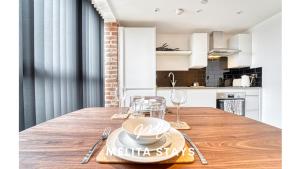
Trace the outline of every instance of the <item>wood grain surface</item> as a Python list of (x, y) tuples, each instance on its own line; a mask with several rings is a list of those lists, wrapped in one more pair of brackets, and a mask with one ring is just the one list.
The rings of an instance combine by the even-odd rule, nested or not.
[[(39, 168), (44, 169), (95, 169), (104, 169), (149, 168), (153, 169), (168, 168), (197, 168), (220, 169), (276, 169), (281, 168), (281, 129), (274, 127), (243, 117), (230, 114), (214, 108), (185, 108), (181, 109), (181, 120), (187, 122), (193, 129), (183, 131), (188, 134), (200, 149), (208, 161), (209, 165), (202, 165), (195, 155), (195, 162), (190, 164), (100, 164), (96, 162), (96, 157), (103, 145), (99, 146), (95, 153), (88, 164), (79, 164), (82, 158), (90, 147), (94, 144), (105, 127), (119, 128), (124, 120), (111, 120), (110, 117), (119, 110), (116, 108), (85, 108), (48, 121), (31, 128), (25, 130), (19, 133), (19, 164), (21, 169), (35, 169)], [(169, 113), (166, 117), (167, 121), (175, 120), (175, 113)], [(170, 111), (175, 112), (175, 108)]]

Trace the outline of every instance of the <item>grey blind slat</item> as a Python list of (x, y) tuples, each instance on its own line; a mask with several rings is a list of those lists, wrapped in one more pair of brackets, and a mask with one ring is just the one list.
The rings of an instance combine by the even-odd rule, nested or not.
[(61, 114), (64, 114), (66, 111), (67, 113), (67, 91), (66, 70), (66, 29), (66, 0), (60, 0), (60, 41), (60, 82), (61, 90), (60, 88), (61, 100)]
[(45, 83), (45, 112), (46, 120), (52, 119), (54, 117), (53, 90), (53, 63), (54, 65), (53, 58), (53, 27), (54, 27), (58, 26), (53, 22), (53, 1), (44, 1), (44, 72), (45, 74), (43, 75)]
[(36, 124), (35, 107), (35, 95), (34, 82), (35, 84), (34, 77), (34, 59), (33, 55), (34, 51), (34, 43), (32, 40), (34, 37), (34, 24), (33, 26), (34, 20), (34, 5), (33, 0), (26, 1), (21, 1), (21, 15), (22, 19), (21, 23), (22, 33), (21, 32), (22, 37), (20, 47), (22, 52), (20, 56), (22, 62), (19, 68), (23, 70), (19, 73), (23, 73), (21, 77), (22, 90), (19, 92), (24, 92), (20, 95), (24, 98), (20, 99), (21, 107), (23, 104), (23, 109), (20, 110), (21, 117), (23, 117), (23, 121), (21, 129), (27, 128)]
[(44, 1), (42, 0), (35, 0), (34, 3), (34, 58), (35, 80), (35, 103), (36, 119), (36, 123), (40, 123), (46, 120), (45, 109), (45, 84), (44, 77), (45, 73), (44, 66)]
[(52, 41), (53, 47), (53, 105), (54, 117), (57, 117), (61, 115), (61, 106), (60, 77), (60, 48), (60, 12), (61, 14), (60, 5), (60, 1), (62, 0), (53, 0), (53, 43)]

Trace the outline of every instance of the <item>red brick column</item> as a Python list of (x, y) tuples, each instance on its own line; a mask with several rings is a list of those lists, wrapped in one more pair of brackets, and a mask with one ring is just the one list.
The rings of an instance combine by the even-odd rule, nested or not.
[(118, 107), (118, 101), (116, 101), (117, 96), (116, 95), (115, 90), (118, 86), (118, 23), (114, 22), (107, 22), (109, 23), (105, 23), (104, 32), (104, 47), (105, 75), (105, 107)]

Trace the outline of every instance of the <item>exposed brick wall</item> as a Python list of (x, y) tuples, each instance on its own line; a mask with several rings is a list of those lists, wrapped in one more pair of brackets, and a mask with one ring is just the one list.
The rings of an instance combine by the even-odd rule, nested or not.
[(105, 44), (104, 48), (105, 74), (105, 107), (118, 107), (119, 103), (118, 104), (117, 97), (115, 91), (118, 86), (118, 27), (118, 23), (114, 22), (107, 22), (109, 23), (105, 23), (104, 34), (104, 44)]

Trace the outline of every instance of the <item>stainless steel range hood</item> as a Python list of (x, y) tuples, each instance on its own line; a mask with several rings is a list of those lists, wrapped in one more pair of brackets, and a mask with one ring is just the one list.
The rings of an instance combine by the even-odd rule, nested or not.
[(227, 47), (227, 43), (224, 37), (224, 32), (220, 31), (215, 31), (210, 34), (210, 49), (208, 55), (214, 57), (224, 57), (233, 55), (239, 52), (241, 51), (239, 50), (234, 49), (230, 49)]

